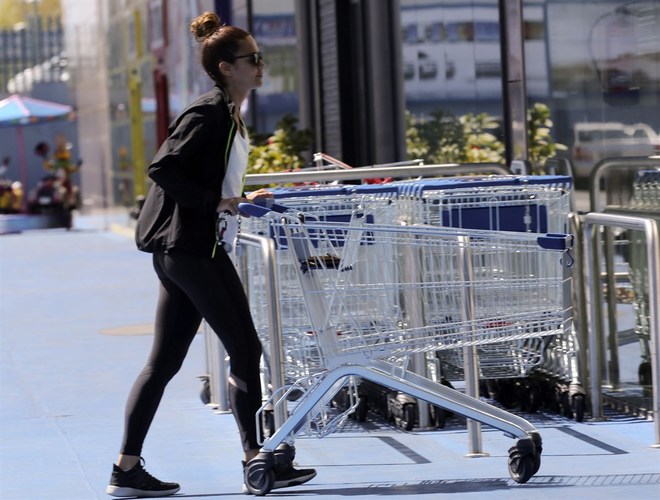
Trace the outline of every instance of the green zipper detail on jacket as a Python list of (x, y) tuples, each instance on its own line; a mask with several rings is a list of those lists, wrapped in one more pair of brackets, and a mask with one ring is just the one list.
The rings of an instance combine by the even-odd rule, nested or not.
[[(236, 125), (235, 120), (232, 119), (232, 124), (230, 128), (229, 138), (230, 138), (226, 146), (225, 155), (225, 172), (228, 165), (228, 162), (231, 149), (231, 145), (233, 144), (234, 134), (235, 128), (236, 130)], [(217, 227), (216, 230), (216, 240), (212, 251), (211, 258), (215, 257), (217, 247), (220, 243), (218, 236)], [(216, 222), (217, 225), (217, 219)]]

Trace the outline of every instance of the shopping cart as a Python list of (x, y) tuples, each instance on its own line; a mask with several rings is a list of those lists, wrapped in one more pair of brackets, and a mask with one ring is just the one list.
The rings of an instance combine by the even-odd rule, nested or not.
[[(253, 215), (268, 217), (281, 246), (291, 252), (311, 324), (320, 370), (313, 376), (299, 381), (287, 390), (302, 393), (288, 418), (263, 444), (260, 453), (245, 469), (245, 483), (252, 494), (265, 495), (272, 489), (276, 449), (284, 443), (292, 446), (296, 435), (304, 430), (323, 436), (337, 427), (347, 415), (327, 419), (324, 410), (334, 395), (353, 377), (368, 380), (493, 427), (518, 440), (509, 451), (509, 473), (515, 481), (524, 483), (540, 469), (541, 439), (536, 429), (524, 419), (409, 371), (407, 361), (412, 354), (552, 336), (565, 330), (569, 321), (562, 294), (564, 274), (547, 272), (546, 279), (534, 282), (506, 271), (517, 267), (499, 265), (497, 277), (485, 272), (497, 255), (507, 259), (547, 259), (562, 267), (558, 253), (567, 260), (570, 236), (459, 230), (451, 228), (372, 223), (367, 211), (356, 211), (347, 223), (329, 223), (310, 216), (287, 212), (279, 214), (255, 205), (245, 205), (240, 208)], [(410, 326), (412, 305), (432, 301), (445, 303), (446, 314), (421, 326)], [(498, 294), (507, 293), (511, 306), (504, 310), (480, 299), (485, 290)]]
[(406, 181), (399, 183), (400, 199), (407, 215), (413, 222), (452, 227), (545, 233), (566, 232), (568, 217), (570, 209), (571, 178), (564, 176), (478, 176), (443, 179), (429, 179), (414, 181)]
[[(565, 232), (570, 199), (571, 179), (565, 176), (510, 176), (476, 176), (395, 182), (381, 185), (356, 185), (306, 186), (274, 189), (274, 197), (277, 202), (324, 221), (346, 222), (355, 209), (366, 208), (374, 222), (392, 224), (402, 221), (468, 229), (535, 232)], [(479, 370), (484, 394), (516, 396), (511, 405), (502, 398), (495, 398), (509, 406), (520, 405), (523, 410), (535, 411), (541, 404), (542, 394), (549, 392), (566, 402), (562, 408), (583, 408), (584, 398), (576, 366), (574, 333), (571, 328), (553, 339), (511, 340), (478, 346)], [(281, 245), (276, 253), (280, 280), (280, 305), (284, 343), (283, 350), (288, 381), (308, 375), (320, 367), (315, 351), (309, 348), (310, 338), (299, 333), (310, 331), (303, 309), (302, 290), (295, 274), (296, 263), (288, 250)], [(365, 420), (368, 408), (394, 420), (410, 431), (416, 424), (442, 426), (444, 413), (433, 407), (427, 408), (431, 422), (426, 417), (426, 407), (405, 395), (394, 396), (364, 380), (360, 385), (358, 420)], [(414, 361), (413, 371), (451, 387), (451, 381), (464, 379), (463, 349), (447, 350), (428, 352)], [(244, 225), (247, 231), (262, 235), (269, 235), (268, 224), (263, 220), (251, 217)], [(430, 306), (419, 313), (419, 321), (425, 321), (423, 315), (435, 314)], [(267, 332), (267, 323), (261, 325), (258, 313), (255, 317), (258, 331)], [(538, 276), (539, 269), (530, 269), (527, 276)], [(247, 282), (259, 283), (256, 267), (253, 278)], [(262, 342), (268, 346), (269, 339), (263, 335)], [(260, 300), (251, 298), (251, 303), (260, 304)], [(575, 411), (576, 419), (583, 411)]]
[[(479, 176), (444, 179), (427, 179), (413, 182), (407, 181), (399, 183), (400, 194), (399, 201), (401, 217), (409, 222), (470, 229), (543, 233), (563, 233), (567, 231), (572, 183), (570, 177), (558, 175), (542, 176)], [(543, 404), (582, 421), (585, 397), (580, 380), (577, 359), (577, 340), (573, 328), (551, 339), (518, 341), (482, 346), (478, 347), (479, 369), (482, 391), (508, 407), (518, 406), (525, 411), (535, 411)], [(439, 367), (430, 369), (443, 379), (460, 380), (463, 376), (463, 351), (438, 351), (428, 357), (428, 365)], [(537, 270), (532, 270), (529, 276), (537, 276)]]
[[(396, 197), (399, 189), (391, 185), (321, 185), (284, 187), (271, 190), (275, 201), (299, 212), (330, 223), (346, 223), (356, 209), (368, 202), (370, 221), (392, 223), (397, 219)], [(308, 377), (320, 369), (314, 340), (311, 336), (312, 328), (308, 322), (301, 288), (295, 272), (296, 263), (284, 244), (284, 237), (281, 233), (274, 239), (279, 243), (276, 247), (276, 260), (279, 296), (279, 313), (281, 325), (283, 367), (286, 382), (292, 382), (302, 377)], [(263, 275), (260, 256), (255, 252), (244, 255), (242, 268), (254, 322), (264, 348), (264, 362), (267, 368), (270, 362), (267, 354), (270, 350), (269, 325), (270, 318), (264, 309), (265, 297), (262, 285)], [(267, 220), (255, 217), (242, 220), (242, 231), (258, 235), (273, 237), (272, 230)], [(269, 379), (269, 370), (265, 369), (263, 373), (264, 393), (268, 394), (279, 387)], [(348, 401), (354, 401), (354, 390), (348, 396)]]

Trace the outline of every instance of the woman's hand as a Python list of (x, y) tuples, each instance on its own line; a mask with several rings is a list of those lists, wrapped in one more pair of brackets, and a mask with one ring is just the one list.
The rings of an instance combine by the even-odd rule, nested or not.
[(228, 213), (231, 215), (239, 215), (238, 204), (241, 203), (248, 202), (249, 200), (243, 197), (234, 197), (232, 198), (223, 198), (218, 205), (217, 210), (218, 213)]
[(262, 188), (248, 194), (246, 198), (250, 201), (252, 201), (256, 199), (267, 198), (273, 198), (273, 193), (267, 190), (267, 189)]
[(249, 215), (241, 213), (238, 208), (239, 203), (252, 202), (257, 199), (273, 198), (273, 193), (263, 188), (247, 194), (247, 197), (243, 197), (223, 198), (218, 205), (217, 212), (222, 213), (228, 213), (232, 215), (238, 215), (240, 214), (249, 218)]

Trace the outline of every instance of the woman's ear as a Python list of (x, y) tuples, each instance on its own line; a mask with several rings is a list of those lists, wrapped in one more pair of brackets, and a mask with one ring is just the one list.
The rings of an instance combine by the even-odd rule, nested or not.
[(219, 68), (221, 73), (226, 76), (228, 76), (231, 74), (232, 70), (233, 69), (231, 64), (225, 61), (221, 61), (219, 64)]

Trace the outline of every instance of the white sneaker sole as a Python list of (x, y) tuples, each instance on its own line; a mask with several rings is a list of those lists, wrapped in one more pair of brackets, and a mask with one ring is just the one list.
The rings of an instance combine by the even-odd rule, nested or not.
[(180, 487), (174, 488), (168, 490), (154, 491), (149, 491), (126, 487), (121, 487), (109, 485), (106, 489), (106, 493), (115, 497), (141, 497), (143, 498), (160, 497), (172, 495), (179, 491)]

